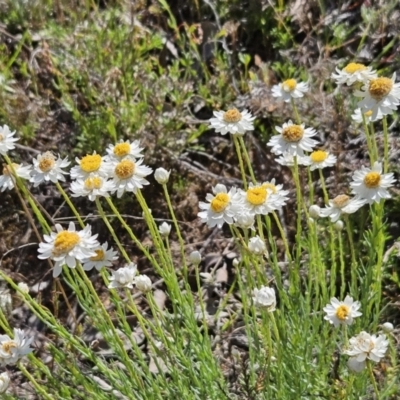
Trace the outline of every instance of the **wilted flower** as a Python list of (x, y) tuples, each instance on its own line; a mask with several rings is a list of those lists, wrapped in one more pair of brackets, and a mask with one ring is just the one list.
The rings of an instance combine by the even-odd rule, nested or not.
[(267, 251), (265, 242), (258, 236), (254, 236), (256, 237), (252, 237), (249, 241), (248, 246), (249, 251), (254, 254), (259, 255), (265, 254)]
[[(15, 177), (13, 176), (13, 172), (10, 166), (4, 163), (3, 168), (3, 175), (0, 176), (0, 187), (2, 192), (6, 190), (6, 189), (10, 190), (14, 188)], [(12, 163), (13, 168), (18, 177), (24, 179), (30, 179), (31, 166), (23, 166), (19, 164)]]
[(261, 308), (265, 308), (270, 312), (275, 311), (276, 307), (276, 299), (275, 290), (272, 288), (265, 286), (263, 286), (259, 289), (254, 289), (253, 294), (253, 299), (254, 305)]
[(57, 232), (53, 232), (49, 235), (44, 235), (45, 244), (40, 242), (38, 252), (43, 254), (38, 255), (38, 259), (45, 259), (49, 258), (55, 261), (53, 273), (53, 277), (59, 276), (62, 270), (62, 266), (66, 264), (70, 268), (75, 268), (77, 263), (97, 255), (97, 253), (93, 250), (100, 246), (98, 241), (96, 239), (98, 235), (91, 235), (91, 228), (89, 224), (82, 231), (76, 231), (74, 222), (70, 222), (68, 230), (64, 230), (61, 225), (57, 224), (55, 225)]
[(95, 267), (99, 271), (104, 267), (108, 267), (112, 266), (112, 262), (118, 259), (116, 250), (115, 252), (112, 247), (108, 250), (108, 242), (106, 242), (96, 248), (92, 250), (97, 254), (82, 261), (82, 265), (84, 270), (88, 271)]
[(372, 79), (377, 77), (377, 72), (371, 68), (373, 67), (367, 67), (364, 65), (359, 63), (355, 63), (351, 62), (345, 67), (341, 70), (336, 66), (336, 74), (332, 73), (331, 77), (335, 80), (338, 85), (346, 83), (349, 86), (356, 82), (364, 83), (368, 82)]
[(171, 225), (165, 222), (163, 222), (159, 227), (159, 231), (161, 235), (161, 236), (165, 237), (169, 236), (171, 229)]
[(7, 125), (2, 125), (4, 126), (0, 126), (0, 154), (4, 156), (5, 155), (6, 155), (8, 151), (13, 149), (15, 148), (14, 143), (20, 139), (14, 137), (15, 131), (13, 132), (12, 133)]
[(256, 117), (252, 117), (251, 113), (246, 110), (240, 112), (236, 109), (231, 109), (225, 112), (223, 111), (213, 111), (214, 117), (210, 119), (210, 128), (214, 128), (217, 133), (221, 133), (223, 136), (227, 133), (242, 135), (247, 131), (254, 130), (253, 122)]
[(14, 339), (12, 339), (7, 335), (0, 335), (0, 365), (4, 366), (7, 365), (14, 364), (21, 358), (26, 355), (30, 353), (33, 349), (29, 347), (33, 340), (33, 337), (29, 338), (29, 339), (25, 337), (24, 331), (16, 328), (14, 328)]
[(320, 214), (323, 218), (329, 216), (332, 222), (336, 222), (340, 218), (342, 214), (351, 214), (355, 212), (366, 203), (366, 199), (362, 199), (358, 196), (351, 198), (346, 195), (342, 194), (337, 196), (332, 200), (329, 200), (329, 205), (322, 209)]
[(116, 271), (112, 271), (112, 275), (109, 279), (110, 283), (108, 287), (110, 289), (119, 288), (123, 287), (132, 288), (135, 281), (135, 276), (137, 272), (137, 264), (131, 263), (125, 267), (120, 268)]
[(170, 171), (168, 171), (163, 168), (157, 168), (155, 171), (154, 177), (156, 181), (160, 184), (165, 184), (168, 182), (170, 174)]
[(303, 97), (305, 93), (309, 90), (308, 83), (302, 82), (298, 82), (294, 79), (289, 79), (272, 87), (272, 97), (282, 98), (283, 102), (290, 102), (292, 98), (299, 98)]
[(143, 294), (152, 290), (152, 283), (150, 279), (147, 275), (138, 275), (135, 279), (135, 284), (138, 290), (139, 289)]
[(61, 169), (67, 167), (70, 163), (67, 156), (64, 160), (59, 157), (57, 158), (49, 151), (42, 154), (38, 155), (38, 157), (33, 159), (33, 168), (30, 180), (34, 185), (36, 187), (43, 182), (47, 182), (50, 181), (54, 183), (61, 181), (65, 181), (64, 175), (69, 173), (64, 171)]
[(353, 319), (357, 317), (362, 315), (362, 313), (358, 311), (361, 305), (358, 301), (353, 301), (353, 298), (347, 295), (344, 301), (339, 301), (336, 297), (331, 298), (330, 303), (325, 307), (323, 309), (327, 315), (324, 318), (336, 327), (340, 325), (350, 325), (353, 323)]

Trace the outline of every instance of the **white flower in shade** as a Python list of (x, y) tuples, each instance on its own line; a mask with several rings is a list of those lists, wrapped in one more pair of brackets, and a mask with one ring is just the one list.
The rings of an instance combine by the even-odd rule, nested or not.
[(364, 98), (358, 103), (358, 107), (366, 111), (372, 110), (371, 120), (379, 119), (382, 116), (392, 114), (397, 108), (400, 103), (400, 83), (395, 83), (396, 76), (395, 72), (391, 78), (381, 77), (372, 79), (363, 86), (361, 91), (356, 91), (354, 95)]
[(336, 156), (333, 155), (326, 151), (321, 150), (317, 150), (312, 152), (309, 156), (305, 156), (303, 159), (304, 165), (306, 165), (310, 166), (310, 170), (312, 171), (316, 169), (321, 169), (334, 166), (337, 160)]
[(75, 159), (78, 165), (73, 167), (70, 172), (70, 175), (73, 180), (77, 179), (81, 179), (83, 180), (87, 178), (92, 174), (96, 174), (102, 177), (107, 178), (107, 164), (104, 160), (104, 158), (95, 152), (91, 155), (86, 155), (81, 159), (77, 158)]
[[(275, 159), (279, 164), (285, 166), (290, 167), (294, 167), (294, 157), (296, 156), (288, 152), (285, 152)], [(303, 157), (297, 156), (297, 165), (306, 165), (304, 160), (308, 157), (306, 156)]]
[(264, 286), (263, 286), (259, 289), (254, 289), (253, 294), (253, 300), (254, 304), (256, 307), (265, 308), (270, 312), (275, 311), (276, 307), (276, 299), (275, 290), (272, 288)]
[(266, 245), (264, 241), (258, 236), (255, 236), (250, 239), (248, 244), (248, 248), (250, 252), (256, 255), (262, 255), (267, 253)]
[(382, 164), (378, 162), (375, 162), (372, 169), (364, 167), (356, 171), (353, 175), (353, 180), (350, 184), (353, 193), (366, 200), (367, 203), (371, 204), (374, 202), (378, 202), (382, 199), (386, 199), (391, 198), (391, 196), (387, 189), (393, 185), (396, 181), (393, 176), (394, 173), (382, 174)]
[(199, 251), (194, 251), (190, 253), (189, 258), (190, 262), (194, 265), (199, 265), (202, 259), (201, 254)]
[(139, 289), (143, 294), (152, 290), (152, 283), (150, 279), (147, 275), (138, 275), (135, 279), (135, 284), (138, 290)]
[(281, 134), (273, 136), (267, 144), (267, 145), (272, 147), (271, 152), (278, 155), (286, 153), (302, 157), (304, 156), (304, 151), (311, 152), (313, 148), (318, 142), (311, 138), (318, 133), (312, 128), (305, 128), (304, 124), (300, 125), (293, 124), (290, 120), (286, 123), (284, 123), (282, 127), (274, 127)]
[(383, 334), (378, 336), (374, 335), (371, 335), (364, 331), (362, 331), (357, 336), (353, 337), (349, 340), (349, 349), (344, 350), (344, 354), (351, 356), (348, 363), (349, 368), (354, 371), (359, 372), (365, 368), (367, 358), (368, 359), (375, 362), (379, 362), (384, 357), (388, 347), (389, 342)]
[(310, 217), (314, 219), (318, 219), (321, 215), (321, 208), (317, 205), (311, 205), (309, 208), (309, 213)]
[(233, 222), (234, 210), (232, 210), (232, 199), (236, 192), (236, 188), (231, 188), (228, 193), (226, 186), (218, 183), (212, 190), (214, 194), (207, 194), (206, 199), (209, 203), (201, 202), (199, 203), (199, 207), (202, 211), (197, 214), (201, 218), (201, 222), (206, 223), (211, 228), (218, 226), (218, 229), (222, 227), (224, 223), (232, 224)]
[(95, 267), (99, 272), (102, 267), (108, 267), (112, 266), (112, 261), (118, 260), (117, 252), (113, 250), (113, 248), (108, 249), (108, 242), (106, 242), (96, 248), (92, 249), (97, 254), (82, 261), (82, 265), (84, 270), (88, 271)]
[(363, 123), (363, 116), (364, 114), (365, 122), (368, 123), (382, 119), (383, 116), (380, 112), (373, 121), (372, 116), (372, 110), (367, 110), (369, 111), (362, 110), (359, 108), (357, 108), (352, 115), (352, 119), (356, 122), (359, 123)]
[[(13, 175), (13, 172), (10, 166), (6, 164), (3, 164), (3, 175), (0, 175), (0, 187), (2, 192), (6, 190), (6, 189), (10, 190), (14, 188), (15, 178)], [(12, 164), (15, 172), (19, 178), (26, 179), (30, 179), (31, 170), (31, 166), (23, 166), (19, 164), (13, 163)]]
[(253, 122), (256, 117), (252, 117), (251, 113), (246, 110), (240, 112), (236, 109), (231, 109), (225, 112), (223, 111), (213, 111), (214, 117), (210, 119), (210, 128), (214, 128), (216, 132), (224, 135), (228, 133), (242, 135), (247, 131), (254, 130)]
[(88, 224), (82, 231), (76, 231), (74, 222), (70, 222), (69, 225), (68, 230), (64, 230), (61, 225), (57, 224), (55, 226), (57, 232), (53, 232), (49, 235), (44, 235), (44, 239), (46, 243), (40, 243), (38, 251), (41, 254), (37, 255), (39, 259), (45, 259), (49, 258), (56, 262), (55, 263), (53, 273), (53, 277), (59, 276), (62, 271), (62, 266), (66, 265), (70, 268), (75, 268), (77, 262), (81, 262), (98, 254), (93, 249), (97, 249), (100, 245), (96, 239), (98, 235), (91, 235), (91, 228)]
[(15, 131), (11, 132), (8, 126), (4, 125), (5, 126), (0, 126), (0, 154), (2, 155), (6, 155), (6, 153), (10, 150), (14, 149), (15, 147), (14, 143), (20, 139), (14, 137)]
[(0, 394), (5, 393), (8, 387), (10, 382), (10, 378), (7, 372), (4, 372), (0, 374)]
[(161, 236), (165, 237), (169, 236), (171, 229), (171, 225), (165, 222), (163, 222), (159, 227), (159, 231), (161, 235)]
[(290, 102), (292, 98), (300, 98), (304, 96), (304, 95), (309, 89), (308, 83), (302, 82), (298, 82), (294, 79), (289, 79), (272, 87), (272, 97), (282, 98), (283, 102)]
[(109, 279), (110, 283), (108, 287), (110, 289), (119, 288), (123, 287), (132, 288), (135, 282), (135, 278), (137, 271), (137, 264), (131, 263), (124, 267), (120, 268), (116, 271), (112, 271), (112, 275)]
[(69, 174), (61, 169), (67, 167), (70, 163), (67, 156), (64, 160), (59, 157), (57, 158), (49, 151), (39, 155), (36, 159), (33, 159), (33, 168), (30, 180), (34, 185), (36, 187), (43, 182), (47, 182), (50, 181), (54, 183), (61, 181), (65, 181), (64, 174)]
[(128, 141), (121, 141), (113, 146), (113, 144), (109, 145), (106, 151), (108, 155), (106, 160), (111, 160), (111, 159), (119, 161), (128, 156), (129, 156), (135, 159), (142, 158), (143, 156), (141, 152), (144, 149), (140, 147), (139, 139), (132, 142)]
[(331, 298), (330, 302), (327, 306), (323, 308), (324, 311), (327, 315), (323, 318), (328, 321), (336, 327), (340, 325), (352, 325), (354, 318), (358, 317), (362, 315), (362, 313), (358, 311), (361, 305), (358, 301), (353, 301), (353, 298), (347, 295), (344, 301), (339, 301), (336, 297)]
[(340, 218), (342, 214), (351, 214), (355, 212), (365, 204), (366, 204), (366, 200), (362, 199), (358, 196), (351, 198), (344, 194), (336, 196), (333, 200), (329, 200), (329, 205), (322, 209), (320, 213), (322, 217), (327, 217), (329, 216), (332, 222), (336, 222)]
[(90, 174), (87, 178), (83, 179), (78, 179), (72, 182), (70, 188), (72, 193), (70, 194), (74, 197), (87, 197), (91, 201), (95, 201), (98, 196), (109, 197), (110, 193), (115, 191), (116, 189), (114, 182), (96, 174)]
[(160, 184), (165, 184), (168, 182), (170, 174), (170, 171), (168, 171), (163, 168), (157, 168), (155, 171), (154, 177), (156, 181)]
[(0, 336), (0, 365), (3, 366), (7, 365), (14, 364), (21, 358), (26, 355), (30, 353), (33, 349), (29, 347), (33, 340), (33, 337), (29, 338), (25, 337), (24, 331), (16, 328), (14, 328), (14, 339), (12, 339), (6, 334)]
[(340, 85), (345, 83), (349, 86), (356, 82), (366, 83), (372, 79), (377, 77), (377, 72), (371, 68), (373, 67), (366, 67), (365, 65), (357, 63), (350, 63), (342, 69), (336, 68), (336, 74), (332, 73), (331, 77), (335, 80), (336, 84)]
[(111, 165), (110, 175), (112, 176), (114, 185), (115, 185), (117, 192), (117, 197), (120, 198), (124, 192), (131, 192), (136, 193), (137, 189), (143, 188), (143, 185), (148, 185), (149, 183), (144, 177), (152, 173), (152, 169), (144, 165), (142, 159), (136, 161), (133, 159), (128, 157), (117, 163)]

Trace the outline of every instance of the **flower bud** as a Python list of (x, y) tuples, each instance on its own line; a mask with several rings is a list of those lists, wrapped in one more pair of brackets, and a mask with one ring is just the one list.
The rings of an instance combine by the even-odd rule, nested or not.
[(159, 231), (162, 237), (168, 237), (170, 233), (171, 229), (171, 225), (165, 222), (163, 222), (159, 227)]
[(200, 252), (198, 251), (194, 251), (190, 253), (189, 258), (190, 261), (193, 265), (198, 266), (200, 263), (202, 258)]
[(320, 217), (320, 207), (316, 205), (311, 205), (309, 209), (309, 214), (311, 218), (316, 219)]
[(259, 236), (255, 236), (249, 240), (248, 247), (249, 251), (254, 254), (259, 255), (266, 253), (266, 247), (265, 243)]
[(168, 171), (163, 168), (159, 168), (155, 170), (155, 172), (154, 176), (156, 180), (159, 184), (165, 184), (167, 183), (169, 179), (170, 171)]
[(29, 287), (26, 283), (22, 282), (21, 282), (19, 283), (18, 284), (18, 288), (19, 288), (21, 292), (26, 293), (26, 294), (29, 293)]
[(343, 221), (339, 220), (335, 222), (334, 225), (335, 230), (340, 231), (342, 231), (344, 227), (344, 225)]
[(393, 332), (394, 328), (393, 324), (389, 322), (384, 322), (386, 323), (382, 324), (382, 329), (387, 333)]
[(148, 292), (152, 290), (152, 283), (150, 279), (147, 275), (138, 275), (135, 279), (135, 284), (138, 289), (143, 293), (144, 293)]

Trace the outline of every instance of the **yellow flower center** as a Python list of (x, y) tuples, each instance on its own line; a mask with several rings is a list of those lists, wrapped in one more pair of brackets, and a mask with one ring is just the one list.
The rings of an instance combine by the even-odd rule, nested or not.
[(94, 256), (90, 257), (90, 260), (95, 262), (96, 261), (103, 261), (105, 257), (105, 253), (104, 253), (103, 249), (97, 249), (96, 251), (95, 249), (96, 256)]
[(4, 140), (3, 134), (2, 136), (0, 133), (0, 142)]
[(235, 123), (239, 122), (242, 118), (242, 116), (240, 112), (236, 109), (231, 109), (227, 111), (226, 111), (223, 116), (224, 121), (228, 123)]
[(389, 94), (393, 87), (393, 83), (391, 79), (389, 78), (383, 77), (379, 77), (381, 78), (372, 79), (369, 84), (369, 92), (372, 98), (378, 101), (382, 100), (383, 98)]
[(92, 154), (94, 155), (87, 155), (81, 159), (80, 166), (83, 171), (89, 173), (99, 170), (102, 160), (101, 156), (97, 154)]
[[(11, 167), (5, 164), (3, 164), (3, 169), (2, 171), (3, 175), (8, 176), (10, 176), (12, 174), (12, 170)], [(15, 170), (19, 168), (19, 164), (13, 163), (12, 164), (12, 165), (14, 169)]]
[(267, 189), (269, 189), (273, 192), (271, 193), (276, 193), (277, 191), (277, 189), (275, 185), (271, 183), (265, 183), (261, 186)]
[(218, 193), (211, 202), (210, 206), (213, 212), (218, 213), (222, 212), (226, 209), (229, 204), (229, 199), (230, 201), (229, 195), (225, 193)]
[(350, 310), (348, 306), (343, 304), (337, 308), (336, 313), (337, 318), (342, 321), (346, 320), (350, 313)]
[(373, 112), (371, 111), (373, 110), (368, 110), (370, 111), (367, 111), (364, 113), (365, 117), (371, 117)]
[(129, 154), (130, 152), (130, 144), (125, 142), (123, 143), (116, 144), (113, 151), (116, 157), (123, 157)]
[(297, 85), (297, 83), (295, 79), (287, 79), (289, 80), (285, 80), (282, 84), (282, 87), (285, 92), (291, 92), (295, 90)]
[(359, 71), (365, 70), (368, 68), (362, 64), (358, 63), (349, 63), (344, 69), (344, 71), (350, 74), (353, 74)]
[(377, 172), (371, 172), (367, 173), (364, 179), (364, 183), (367, 188), (375, 188), (379, 186), (381, 178), (381, 175)]
[(44, 172), (48, 172), (54, 167), (55, 163), (55, 159), (54, 155), (50, 152), (45, 152), (40, 158), (39, 164), (38, 165), (41, 171)]
[(80, 241), (80, 239), (79, 235), (75, 232), (65, 231), (61, 231), (63, 232), (58, 233), (55, 239), (54, 243), (54, 247), (52, 253), (56, 256), (67, 253), (73, 249)]
[(126, 159), (127, 160), (122, 160), (115, 168), (115, 173), (119, 179), (128, 179), (133, 176), (133, 175), (135, 171), (135, 164), (133, 161)]
[(266, 201), (267, 197), (267, 188), (262, 185), (263, 186), (252, 187), (254, 188), (249, 188), (246, 193), (246, 198), (249, 203), (255, 206), (261, 205), (262, 204)]
[(287, 142), (299, 142), (303, 137), (304, 133), (304, 129), (299, 125), (291, 125), (283, 129), (282, 134), (283, 139)]
[(7, 353), (9, 354), (13, 353), (10, 351), (14, 348), (17, 348), (17, 344), (13, 341), (2, 342), (2, 350)]
[(332, 200), (335, 206), (339, 208), (346, 206), (349, 200), (349, 196), (342, 194), (340, 195), (339, 195)]
[(319, 150), (312, 152), (310, 156), (311, 160), (315, 163), (320, 163), (324, 161), (325, 161), (328, 156), (328, 152), (322, 151), (323, 150)]
[(84, 186), (86, 190), (89, 190), (100, 189), (102, 186), (103, 181), (102, 178), (98, 177), (88, 177), (84, 182)]

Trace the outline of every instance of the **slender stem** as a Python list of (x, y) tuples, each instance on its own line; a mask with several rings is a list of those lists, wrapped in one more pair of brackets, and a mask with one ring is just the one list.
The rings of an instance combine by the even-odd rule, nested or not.
[(242, 150), (243, 154), (247, 164), (248, 169), (250, 173), (250, 175), (254, 184), (256, 183), (256, 181), (254, 173), (250, 159), (248, 153), (246, 146), (244, 142), (243, 136), (239, 136), (239, 140)]
[(370, 160), (371, 166), (377, 159), (377, 149), (375, 139), (371, 138), (371, 137), (367, 121), (365, 116), (363, 112), (361, 111), (362, 116), (363, 120), (363, 124), (365, 132)]
[(296, 123), (299, 125), (301, 124), (301, 121), (297, 107), (293, 98), (291, 98), (291, 103), (295, 116)]
[(69, 197), (62, 187), (59, 182), (56, 182), (56, 186), (59, 191), (62, 195), (64, 199), (74, 214), (78, 221), (82, 229), (86, 228), (85, 227), (85, 225), (80, 215), (73, 204), (70, 200)]
[(248, 185), (247, 184), (247, 180), (245, 171), (244, 166), (243, 160), (240, 148), (240, 144), (238, 140), (237, 135), (232, 135), (235, 147), (239, 162), (240, 170), (241, 172), (244, 189), (247, 190)]
[(345, 219), (346, 230), (347, 232), (349, 242), (351, 257), (351, 286), (352, 290), (355, 290), (356, 286), (356, 273), (357, 261), (356, 261), (354, 245), (353, 238), (353, 233), (351, 227), (350, 221), (347, 215), (344, 219)]
[(320, 178), (321, 186), (323, 191), (324, 199), (325, 204), (328, 204), (329, 202), (328, 192), (327, 191), (325, 181), (322, 170), (320, 167), (319, 170), (318, 168)]
[(373, 369), (372, 364), (370, 360), (366, 360), (368, 372), (369, 372), (370, 378), (372, 385), (373, 385), (377, 400), (380, 400), (380, 395), (375, 378), (373, 373)]
[(294, 178), (296, 187), (297, 217), (296, 240), (296, 267), (299, 268), (300, 259), (301, 253), (301, 238), (302, 232), (301, 215), (301, 211), (303, 202), (299, 177), (299, 172), (297, 156), (294, 156)]
[(384, 173), (386, 173), (388, 172), (389, 164), (389, 154), (388, 135), (388, 130), (387, 117), (385, 116), (383, 116), (383, 124), (384, 144)]

